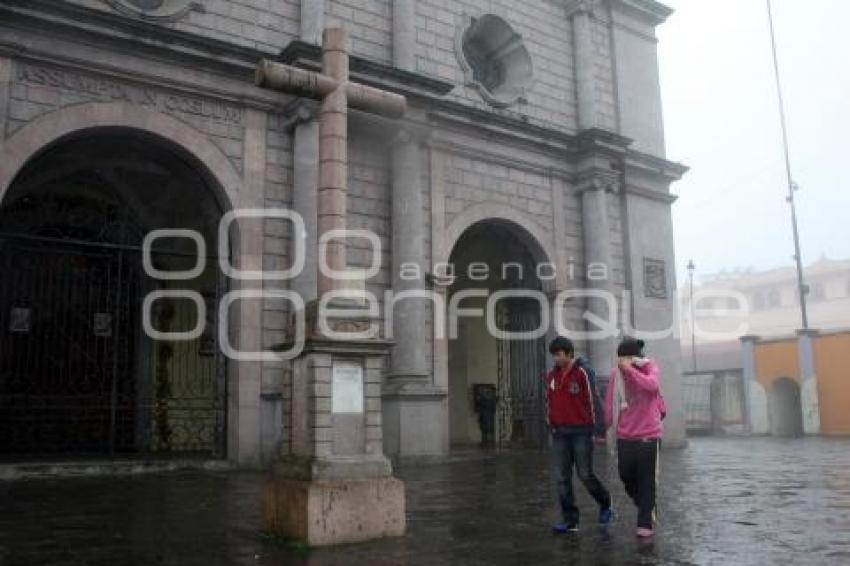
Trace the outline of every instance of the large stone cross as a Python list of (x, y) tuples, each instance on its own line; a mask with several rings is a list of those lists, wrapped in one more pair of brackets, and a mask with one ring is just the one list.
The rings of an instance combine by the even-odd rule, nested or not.
[[(359, 340), (331, 339), (308, 327), (307, 337), (303, 351), (291, 363), (292, 392), (288, 414), (291, 425), (288, 446), (277, 463), (264, 492), (264, 522), (268, 531), (316, 545), (358, 541), (404, 533), (405, 523), (403, 482), (393, 477), (391, 464), (384, 455), (381, 398), (382, 370), (390, 342), (381, 339)], [(344, 237), (336, 231), (346, 229), (347, 173), (347, 113), (349, 107), (391, 117), (401, 117), (407, 108), (405, 97), (349, 81), (348, 39), (343, 29), (327, 29), (323, 35), (322, 72), (312, 72), (272, 61), (261, 61), (256, 72), (259, 86), (320, 100), (319, 125), (317, 217), (319, 246), (326, 245), (326, 265), (336, 273), (347, 271)], [(317, 274), (318, 299), (343, 288), (342, 280), (320, 270)], [(336, 331), (346, 334), (348, 325), (369, 327), (370, 320), (327, 321)], [(307, 303), (306, 319), (312, 327), (320, 302)]]
[[(321, 72), (317, 73), (269, 60), (260, 61), (255, 79), (258, 85), (279, 91), (322, 100), (319, 115), (319, 170), (318, 193), (318, 240), (330, 230), (346, 229), (347, 175), (347, 106), (371, 113), (397, 118), (405, 113), (407, 99), (403, 96), (349, 81), (348, 35), (342, 28), (329, 28), (323, 32), (323, 51)], [(335, 271), (347, 270), (345, 244), (342, 238), (334, 238), (327, 243), (327, 266)], [(319, 298), (325, 293), (341, 288), (338, 281), (319, 271), (317, 278)]]

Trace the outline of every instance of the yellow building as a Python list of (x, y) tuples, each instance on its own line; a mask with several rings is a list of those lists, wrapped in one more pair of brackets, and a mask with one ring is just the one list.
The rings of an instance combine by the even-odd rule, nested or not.
[(799, 331), (796, 336), (764, 339), (754, 336), (743, 336), (745, 392), (748, 410), (748, 421), (751, 431), (756, 434), (794, 435), (801, 434), (850, 435), (850, 371), (842, 356), (850, 350), (850, 330), (826, 332)]

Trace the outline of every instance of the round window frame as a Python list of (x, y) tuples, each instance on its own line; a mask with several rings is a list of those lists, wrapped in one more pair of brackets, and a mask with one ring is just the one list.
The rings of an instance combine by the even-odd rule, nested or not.
[[(528, 103), (527, 94), (535, 80), (533, 64), (530, 53), (524, 43), (523, 37), (508, 23), (506, 19), (496, 14), (489, 13), (479, 16), (465, 15), (461, 24), (457, 27), (455, 35), (455, 53), (464, 75), (464, 86), (474, 88), (485, 101), (490, 105), (497, 108), (506, 108), (518, 104)], [(464, 39), (468, 30), (483, 18), (494, 18), (509, 30), (512, 36), (512, 42), (516, 43), (524, 51), (527, 58), (529, 78), (525, 84), (513, 87), (509, 93), (500, 94), (490, 89), (476, 79), (474, 66), (467, 60), (464, 50)]]

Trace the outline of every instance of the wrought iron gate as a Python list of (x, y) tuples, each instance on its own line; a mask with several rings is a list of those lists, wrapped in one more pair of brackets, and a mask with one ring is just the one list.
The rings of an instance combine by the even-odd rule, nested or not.
[[(497, 389), (499, 398), (498, 413), (498, 439), (500, 446), (544, 447), (546, 431), (543, 405), (545, 390), (543, 376), (546, 370), (545, 338), (531, 340), (498, 340), (498, 368)], [(528, 304), (521, 301), (505, 301), (506, 307), (499, 312), (500, 328), (511, 332), (528, 331), (538, 328), (540, 317), (537, 303)]]
[[(226, 365), (215, 341), (215, 309), (224, 283), (220, 277), (204, 292), (209, 316), (201, 339), (185, 342), (151, 341), (142, 330), (141, 309), (143, 294), (161, 285), (143, 275), (140, 249), (130, 246), (8, 235), (0, 237), (0, 456), (9, 458), (102, 455), (193, 455), (219, 457), (225, 456)], [(161, 331), (183, 330), (195, 326), (196, 309), (189, 301), (159, 300), (153, 315), (154, 326)], [(175, 261), (171, 252), (157, 252), (154, 260)]]
[(682, 376), (683, 402), (687, 432), (695, 435), (736, 433), (743, 432), (746, 424), (745, 394), (743, 372), (739, 369), (699, 372), (684, 372)]

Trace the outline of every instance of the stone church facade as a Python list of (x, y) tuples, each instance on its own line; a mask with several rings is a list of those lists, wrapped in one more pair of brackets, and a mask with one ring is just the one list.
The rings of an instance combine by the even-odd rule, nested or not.
[[(568, 290), (612, 292), (618, 321), (651, 332), (675, 328), (675, 278), (670, 186), (686, 169), (665, 159), (655, 31), (671, 11), (652, 0), (71, 0), (1, 0), (0, 14), (0, 263), (7, 274), (0, 283), (0, 396), (0, 413), (9, 432), (0, 442), (5, 453), (180, 453), (227, 459), (242, 467), (268, 464), (291, 442), (293, 379), (289, 363), (265, 354), (230, 360), (206, 331), (188, 346), (145, 338), (137, 307), (151, 290), (165, 298), (150, 317), (159, 330), (195, 327), (178, 293), (188, 287), (209, 301), (208, 317), (228, 290), (267, 291), (266, 298), (233, 302), (228, 320), (230, 345), (243, 352), (263, 353), (287, 340), (291, 307), (270, 293), (284, 288), (314, 299), (316, 254), (307, 252), (305, 272), (291, 279), (237, 279), (221, 274), (221, 260), (243, 270), (282, 270), (292, 262), (293, 237), (306, 237), (307, 250), (316, 250), (317, 104), (255, 86), (254, 68), (264, 58), (317, 70), (323, 29), (342, 26), (351, 35), (351, 79), (407, 96), (408, 110), (400, 121), (349, 112), (348, 226), (377, 234), (381, 247), (379, 271), (364, 286), (383, 303), (386, 291), (427, 290), (449, 300), (478, 283), (489, 291), (530, 288), (551, 299)], [(433, 305), (427, 301), (403, 301), (393, 310), (392, 350), (383, 365), (366, 368), (366, 439), (382, 443), (385, 454), (446, 454), (454, 444), (477, 443), (473, 386), (493, 385), (502, 398), (499, 439), (510, 444), (538, 436), (540, 393), (536, 378), (546, 365), (542, 339), (526, 346), (493, 339), (473, 316), (460, 320), (456, 339), (435, 335)], [(145, 232), (189, 228), (204, 235), (208, 259), (202, 269), (181, 281), (139, 272)], [(670, 331), (648, 341), (651, 354), (661, 360), (668, 406), (667, 434), (670, 444), (684, 443), (678, 338)], [(190, 269), (196, 260), (184, 240), (164, 238), (150, 262), (162, 273)], [(304, 215), (308, 231), (299, 236), (284, 219), (237, 217), (222, 238), (221, 219), (239, 209), (291, 209)], [(609, 306), (580, 296), (566, 301), (560, 309), (570, 329), (587, 329), (584, 310), (604, 316)], [(576, 341), (604, 376), (613, 361), (614, 337)], [(366, 268), (372, 260), (368, 242), (352, 239), (347, 242), (349, 266)], [(518, 328), (539, 316), (518, 302), (500, 315)], [(400, 276), (403, 265), (420, 265), (424, 275), (411, 280)], [(607, 277), (591, 277), (591, 265), (606, 266)], [(491, 269), (484, 277), (473, 277), (481, 262)], [(463, 306), (482, 306), (474, 295)], [(499, 267), (514, 262), (524, 271)], [(455, 278), (441, 271), (452, 264)]]

